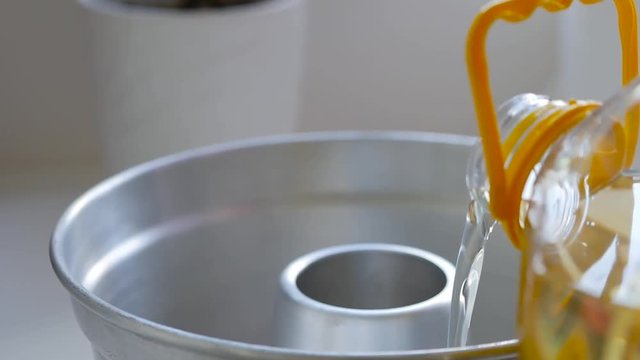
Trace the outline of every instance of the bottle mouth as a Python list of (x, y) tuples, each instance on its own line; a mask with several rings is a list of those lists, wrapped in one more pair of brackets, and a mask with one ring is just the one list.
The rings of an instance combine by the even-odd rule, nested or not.
[(467, 182), (472, 199), (489, 208), (493, 216), (502, 223), (505, 230), (516, 247), (520, 246), (526, 215), (540, 167), (548, 155), (553, 144), (559, 141), (601, 105), (592, 101), (570, 101), (552, 100), (546, 96), (531, 94), (523, 94), (514, 97), (501, 106), (498, 111), (501, 137), (500, 141), (504, 157), (503, 167), (507, 188), (501, 190), (501, 199), (490, 199), (489, 177), (486, 171), (483, 149), (479, 144), (472, 154), (467, 171)]

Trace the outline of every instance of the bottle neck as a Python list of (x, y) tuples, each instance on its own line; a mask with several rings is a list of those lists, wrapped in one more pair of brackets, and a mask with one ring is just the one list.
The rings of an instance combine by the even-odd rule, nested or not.
[(504, 160), (503, 169), (506, 180), (506, 188), (499, 193), (500, 197), (490, 197), (490, 189), (482, 150), (479, 146), (472, 156), (467, 173), (467, 183), (473, 198), (491, 211), (496, 220), (500, 221), (514, 244), (519, 247), (522, 238), (523, 220), (537, 172), (536, 170), (544, 160), (550, 148), (594, 110), (598, 108), (600, 104), (588, 101), (568, 101), (551, 100), (547, 97), (533, 94), (524, 94), (515, 97), (505, 103), (498, 111), (502, 136), (501, 145)]

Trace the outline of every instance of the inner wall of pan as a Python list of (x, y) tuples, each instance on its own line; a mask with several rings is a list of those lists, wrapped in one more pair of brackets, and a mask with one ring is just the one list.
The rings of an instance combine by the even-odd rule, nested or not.
[[(305, 254), (331, 246), (359, 243), (391, 243), (416, 247), (439, 255), (455, 264), (467, 207), (464, 179), (466, 152), (450, 152), (450, 148), (415, 143), (373, 142), (358, 146), (296, 145), (228, 152), (224, 156), (200, 158), (192, 163), (177, 165), (169, 171), (147, 174), (154, 179), (141, 179), (126, 185), (117, 198), (106, 197), (87, 211), (93, 215), (72, 230), (80, 236), (96, 231), (95, 236), (78, 237), (76, 245), (69, 244), (69, 258), (81, 258), (85, 262), (69, 265), (78, 279), (100, 298), (129, 313), (171, 327), (209, 336), (255, 344), (269, 344), (272, 318), (280, 273), (292, 261)], [(483, 275), (471, 331), (471, 343), (484, 343), (514, 338), (514, 322), (518, 257), (500, 231), (488, 244)], [(150, 218), (163, 220), (151, 226), (107, 232), (99, 230), (94, 219), (109, 221), (108, 216), (120, 216), (144, 225)], [(110, 246), (100, 257), (81, 256), (83, 251)], [(407, 183), (405, 179), (415, 179), (415, 183)]]

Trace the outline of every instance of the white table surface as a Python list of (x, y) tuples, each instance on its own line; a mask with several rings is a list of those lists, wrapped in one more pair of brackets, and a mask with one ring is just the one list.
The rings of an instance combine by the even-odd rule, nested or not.
[(0, 358), (15, 360), (57, 359), (66, 360), (91, 360), (92, 356), (89, 344), (76, 324), (71, 309), (68, 295), (53, 273), (48, 256), (49, 236), (59, 216), (71, 201), (99, 179), (99, 173), (96, 168), (69, 168), (43, 169), (0, 173)]

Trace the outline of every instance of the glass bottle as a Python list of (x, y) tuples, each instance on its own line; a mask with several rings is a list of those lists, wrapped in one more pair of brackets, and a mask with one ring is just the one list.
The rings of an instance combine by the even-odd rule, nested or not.
[[(522, 359), (640, 359), (640, 175), (636, 150), (638, 113), (636, 108), (640, 102), (640, 80), (636, 80), (602, 105), (595, 105), (577, 125), (547, 146), (522, 179), (522, 187), (515, 212), (512, 237), (518, 238), (523, 254), (519, 326), (522, 343)], [(513, 162), (528, 157), (537, 124), (572, 106), (592, 106), (592, 102), (550, 100), (545, 96), (525, 94), (513, 98), (500, 107), (499, 114), (506, 169)], [(491, 201), (482, 152), (479, 146), (472, 156), (469, 165), (467, 181), (474, 203), (487, 213)]]

